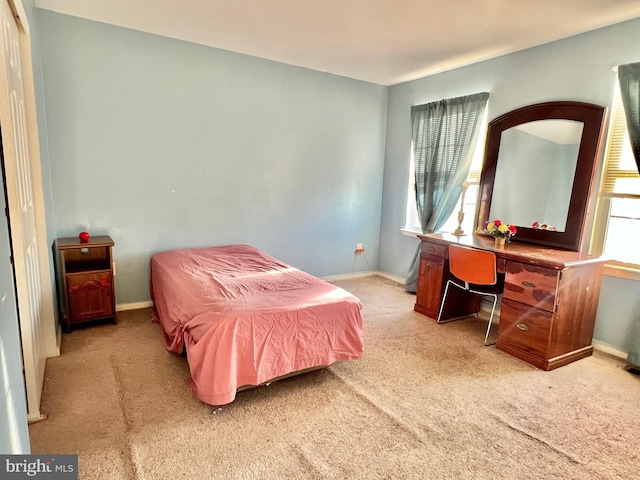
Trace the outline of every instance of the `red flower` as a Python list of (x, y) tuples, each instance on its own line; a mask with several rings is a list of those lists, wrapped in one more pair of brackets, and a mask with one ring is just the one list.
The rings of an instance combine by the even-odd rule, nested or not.
[(494, 220), (494, 222), (493, 222), (496, 227), (498, 227), (503, 223), (499, 220)]
[(511, 231), (511, 235), (515, 235), (517, 233), (517, 229), (515, 225), (509, 225), (509, 230)]

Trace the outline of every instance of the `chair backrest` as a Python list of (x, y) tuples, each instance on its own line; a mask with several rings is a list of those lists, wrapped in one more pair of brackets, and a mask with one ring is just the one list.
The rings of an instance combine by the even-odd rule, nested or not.
[(497, 283), (497, 278), (496, 257), (495, 253), (488, 251), (454, 245), (449, 245), (449, 269), (451, 273), (459, 279), (468, 283), (483, 285), (493, 285)]

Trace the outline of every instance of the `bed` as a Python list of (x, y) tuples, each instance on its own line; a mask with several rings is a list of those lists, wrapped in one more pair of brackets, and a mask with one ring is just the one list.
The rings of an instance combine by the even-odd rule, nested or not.
[(151, 296), (155, 307), (153, 320), (161, 325), (167, 349), (177, 354), (186, 353), (191, 376), (187, 382), (199, 400), (212, 405), (224, 405), (232, 402), (241, 387), (261, 385), (279, 378), (344, 361), (361, 358), (364, 349), (361, 304), (357, 297), (334, 285), (288, 265), (249, 245), (229, 245), (223, 246), (174, 250), (154, 254), (151, 258)]

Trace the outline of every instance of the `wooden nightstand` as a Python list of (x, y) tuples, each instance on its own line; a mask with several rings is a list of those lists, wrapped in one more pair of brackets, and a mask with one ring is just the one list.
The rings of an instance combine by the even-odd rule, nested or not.
[(74, 324), (104, 319), (112, 319), (114, 324), (117, 324), (115, 305), (114, 273), (112, 253), (113, 241), (109, 236), (93, 236), (86, 242), (81, 242), (78, 237), (66, 238), (60, 238), (55, 241), (57, 275), (60, 313), (65, 331), (70, 332)]

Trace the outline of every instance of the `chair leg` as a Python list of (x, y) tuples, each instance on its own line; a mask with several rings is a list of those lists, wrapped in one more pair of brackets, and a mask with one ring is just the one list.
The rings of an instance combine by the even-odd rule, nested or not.
[(484, 342), (485, 346), (495, 345), (495, 342), (491, 343), (487, 343), (490, 331), (492, 325), (492, 321), (495, 311), (498, 299), (498, 295), (490, 293), (480, 292), (461, 287), (454, 282), (448, 280), (445, 286), (445, 289), (438, 314), (437, 323), (447, 323), (442, 321), (442, 316), (450, 284), (452, 284), (457, 287), (474, 294), (484, 296), (489, 296), (493, 297), (493, 303), (491, 313), (486, 332)]
[(446, 284), (440, 307), (437, 320), (437, 323), (441, 323), (441, 320), (445, 303), (446, 301), (448, 290), (451, 282), (449, 279)]
[(498, 298), (498, 295), (494, 294), (487, 294), (494, 298), (493, 303), (492, 309), (484, 341), (484, 345), (487, 346), (494, 345), (495, 343), (496, 342), (491, 343), (487, 343), (490, 330), (492, 325), (492, 321), (494, 314)]

